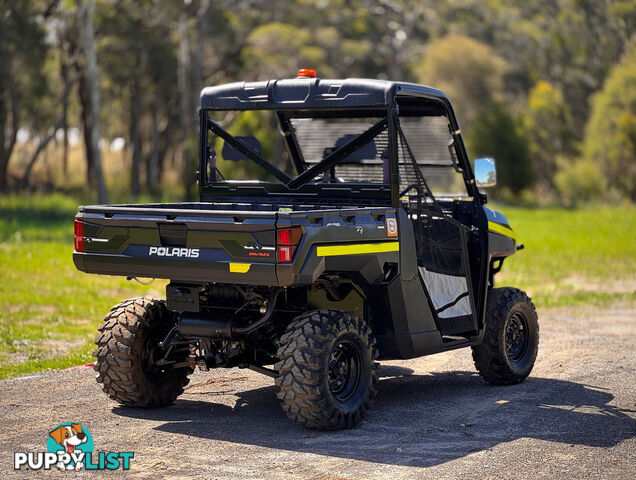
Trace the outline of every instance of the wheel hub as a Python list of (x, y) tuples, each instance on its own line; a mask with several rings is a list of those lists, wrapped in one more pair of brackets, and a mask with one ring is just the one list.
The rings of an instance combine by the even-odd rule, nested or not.
[(528, 328), (526, 318), (519, 312), (515, 312), (510, 318), (507, 323), (505, 337), (507, 355), (512, 362), (516, 362), (523, 358), (528, 348)]
[(328, 370), (328, 388), (337, 401), (344, 402), (350, 398), (356, 391), (360, 377), (361, 362), (359, 352), (350, 341), (343, 341), (337, 343), (332, 350), (329, 357)]
[(166, 370), (156, 364), (157, 356), (161, 356), (159, 352), (159, 340), (152, 338), (154, 339), (149, 339), (144, 343), (144, 347), (141, 354), (141, 358), (142, 368), (149, 377), (156, 379), (159, 379), (166, 375)]

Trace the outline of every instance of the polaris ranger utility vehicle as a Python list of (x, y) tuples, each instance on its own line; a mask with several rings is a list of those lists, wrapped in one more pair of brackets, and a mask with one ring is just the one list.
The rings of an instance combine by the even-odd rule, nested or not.
[(378, 380), (376, 360), (412, 358), (463, 347), (472, 347), (475, 366), (485, 381), (498, 385), (519, 383), (530, 374), (537, 354), (539, 333), (535, 308), (525, 293), (513, 288), (494, 288), (494, 277), (507, 257), (521, 247), (504, 216), (484, 207), (486, 196), (477, 188), (494, 184), (495, 173), (492, 159), (477, 159), (472, 170), (449, 99), (439, 90), (414, 84), (363, 79), (324, 80), (305, 70), (297, 78), (250, 83), (235, 83), (203, 89), (200, 98), (200, 201), (195, 203), (83, 206), (76, 215), (74, 264), (87, 273), (170, 279), (164, 301), (146, 297), (127, 300), (113, 308), (100, 326), (95, 349), (97, 380), (111, 398), (125, 405), (148, 407), (168, 406), (181, 394), (193, 369), (249, 368), (274, 378), (284, 410), (290, 418), (314, 429), (337, 429), (355, 426), (370, 408)]

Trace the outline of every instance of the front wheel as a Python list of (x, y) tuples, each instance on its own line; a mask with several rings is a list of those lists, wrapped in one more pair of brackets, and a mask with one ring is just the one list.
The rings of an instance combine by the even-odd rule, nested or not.
[(513, 288), (500, 288), (491, 290), (488, 295), (486, 310), (486, 328), (482, 344), (472, 347), (474, 363), (481, 376), (489, 383), (497, 385), (507, 385), (519, 383), (527, 377), (533, 368), (537, 356), (539, 340), (539, 326), (535, 308), (531, 300), (523, 291)]
[(279, 373), (275, 382), (279, 389), (278, 397), (282, 402), (282, 406), (288, 417), (310, 428), (330, 430), (354, 427), (371, 407), (372, 400), (376, 393), (377, 373), (375, 341), (366, 322), (353, 314), (332, 310), (317, 310), (301, 315), (291, 322), (281, 340), (281, 346), (278, 352), (280, 360), (275, 366)]

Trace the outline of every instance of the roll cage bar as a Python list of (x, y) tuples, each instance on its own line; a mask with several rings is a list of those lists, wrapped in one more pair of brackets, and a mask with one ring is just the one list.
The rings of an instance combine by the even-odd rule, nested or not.
[[(394, 180), (399, 176), (398, 155), (398, 137), (405, 141), (404, 135), (399, 126), (399, 108), (396, 96), (405, 99), (425, 99), (434, 101), (439, 105), (448, 119), (453, 144), (457, 150), (457, 160), (469, 193), (476, 198), (482, 198), (476, 187), (472, 170), (468, 164), (468, 158), (457, 121), (449, 100), (442, 92), (418, 85), (393, 82), (381, 82), (369, 80), (375, 89), (378, 83), (388, 83), (382, 103), (360, 105), (360, 99), (354, 101), (355, 105), (342, 104), (332, 108), (325, 108), (325, 105), (311, 105), (317, 100), (293, 101), (272, 101), (269, 94), (265, 103), (261, 100), (248, 102), (226, 95), (216, 102), (215, 90), (219, 89), (227, 94), (227, 89), (232, 87), (239, 92), (247, 84), (232, 84), (204, 89), (201, 95), (200, 124), (200, 155), (199, 186), (201, 190), (207, 185), (207, 166), (209, 155), (207, 141), (207, 130), (211, 131), (248, 158), (263, 168), (283, 184), (284, 189), (292, 193), (318, 176), (337, 164), (385, 130), (388, 130), (391, 185), (391, 204), (398, 207), (400, 199), (399, 182)], [(289, 116), (285, 111), (306, 111), (315, 109), (322, 115), (350, 113), (353, 118), (364, 111), (383, 111), (386, 116), (366, 130), (328, 155), (320, 162), (305, 170), (303, 155), (290, 128)], [(269, 162), (245, 142), (226, 131), (223, 127), (208, 116), (208, 111), (227, 111), (230, 110), (242, 111), (253, 110), (275, 110), (282, 131), (286, 146), (298, 175), (293, 178)], [(277, 81), (267, 82), (267, 89), (271, 90), (272, 83)], [(309, 82), (318, 82), (316, 78)]]

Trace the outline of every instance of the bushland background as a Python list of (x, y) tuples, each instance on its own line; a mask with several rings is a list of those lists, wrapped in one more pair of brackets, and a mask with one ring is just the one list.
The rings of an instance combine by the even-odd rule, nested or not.
[[(79, 203), (194, 199), (197, 149), (196, 110), (201, 87), (233, 81), (293, 77), (301, 67), (315, 68), (321, 77), (366, 77), (413, 81), (444, 89), (454, 102), (470, 156), (493, 155), (498, 163), (498, 186), (489, 194), (519, 232), (526, 249), (507, 261), (500, 280), (528, 290), (539, 307), (636, 303), (636, 36), (636, 0), (487, 0), (184, 0), (0, 0), (0, 377), (89, 362), (93, 333), (103, 313), (123, 298), (148, 293), (161, 296), (164, 284), (157, 280), (148, 287), (116, 278), (83, 275), (72, 264), (72, 218)], [(258, 126), (258, 116), (242, 120)], [(230, 131), (243, 128), (229, 123)]]

